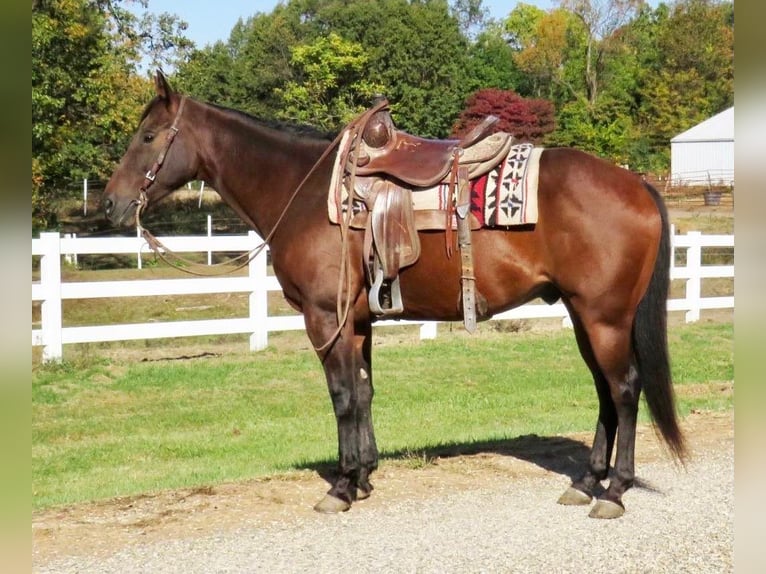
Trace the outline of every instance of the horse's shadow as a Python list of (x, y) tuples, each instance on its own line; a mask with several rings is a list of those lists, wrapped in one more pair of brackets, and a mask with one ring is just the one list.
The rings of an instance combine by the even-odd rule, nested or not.
[[(529, 462), (545, 470), (566, 476), (573, 480), (581, 475), (585, 468), (590, 454), (590, 447), (582, 442), (570, 438), (558, 436), (542, 436), (531, 434), (508, 439), (502, 439), (486, 441), (445, 443), (417, 449), (407, 449), (384, 452), (380, 455), (380, 460), (405, 461), (416, 458), (428, 464), (439, 459), (486, 454), (494, 454), (511, 457)], [(316, 461), (306, 463), (303, 468), (315, 471), (329, 484), (333, 484), (337, 477), (336, 461)]]

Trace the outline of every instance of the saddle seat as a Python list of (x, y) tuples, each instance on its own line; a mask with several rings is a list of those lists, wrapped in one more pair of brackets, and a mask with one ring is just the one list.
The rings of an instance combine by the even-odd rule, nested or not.
[(456, 156), (459, 165), (467, 165), (469, 178), (479, 177), (499, 164), (507, 155), (512, 143), (512, 135), (500, 132), (490, 135), (491, 129), (500, 120), (494, 116), (488, 116), (462, 139), (435, 140), (418, 137), (395, 128), (388, 109), (383, 109), (372, 116), (363, 132), (355, 173), (361, 176), (386, 175), (417, 188), (426, 188), (434, 186), (446, 179), (455, 166)]

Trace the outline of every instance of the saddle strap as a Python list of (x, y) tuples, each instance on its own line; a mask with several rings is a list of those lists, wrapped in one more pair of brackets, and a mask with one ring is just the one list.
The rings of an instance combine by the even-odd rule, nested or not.
[(476, 332), (477, 324), (477, 312), (474, 269), (471, 239), (471, 225), (468, 217), (470, 209), (470, 193), (468, 184), (467, 167), (459, 167), (458, 184), (458, 191), (456, 199), (457, 205), (456, 209), (457, 221), (458, 244), (461, 260), (461, 280), (463, 316), (465, 329), (470, 333)]
[(455, 210), (455, 202), (457, 204), (459, 191), (463, 185), (467, 186), (468, 182), (468, 170), (459, 165), (460, 157), (462, 150), (459, 148), (453, 151), (452, 165), (450, 171), (449, 185), (447, 198), (445, 228), (445, 245), (447, 258), (451, 258), (453, 247), (452, 223)]

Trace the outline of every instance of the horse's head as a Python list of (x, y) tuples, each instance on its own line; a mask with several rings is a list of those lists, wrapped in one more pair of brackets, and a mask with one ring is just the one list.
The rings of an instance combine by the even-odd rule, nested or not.
[(184, 127), (190, 125), (188, 118), (184, 116), (186, 98), (173, 91), (164, 75), (158, 71), (155, 78), (156, 95), (144, 111), (138, 128), (127, 150), (106, 186), (102, 200), (103, 208), (108, 219), (116, 226), (133, 225), (139, 212), (194, 178), (199, 166), (192, 137)]

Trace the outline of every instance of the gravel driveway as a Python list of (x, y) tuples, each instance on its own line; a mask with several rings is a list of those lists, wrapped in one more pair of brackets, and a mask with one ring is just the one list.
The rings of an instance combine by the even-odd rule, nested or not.
[[(525, 461), (451, 461), (465, 466), (461, 481), (449, 480), (450, 474), (440, 470), (382, 471), (373, 499), (355, 504), (350, 512), (335, 516), (319, 515), (303, 508), (296, 512), (270, 513), (260, 516), (247, 508), (238, 513), (236, 502), (220, 500), (213, 507), (223, 512), (214, 522), (203, 518), (210, 508), (188, 508), (185, 515), (175, 522), (177, 535), (165, 540), (133, 530), (124, 543), (86, 552), (44, 554), (46, 540), (53, 544), (57, 537), (98, 536), (98, 528), (85, 531), (50, 524), (51, 517), (39, 518), (33, 558), (35, 573), (288, 573), (293, 572), (416, 573), (541, 573), (724, 573), (733, 571), (734, 490), (733, 429), (728, 426), (730, 414), (715, 416), (722, 435), (699, 445), (689, 433), (694, 455), (685, 470), (675, 466), (655, 444), (637, 465), (639, 483), (625, 497), (627, 512), (621, 519), (606, 522), (587, 518), (588, 508), (555, 505), (556, 498), (568, 485), (570, 477)], [(423, 487), (412, 496), (391, 496), (407, 489), (407, 482), (416, 481)], [(649, 429), (640, 436), (639, 443), (654, 440)], [(318, 499), (322, 492), (311, 482), (311, 499)], [(438, 481), (439, 472), (448, 479)]]

